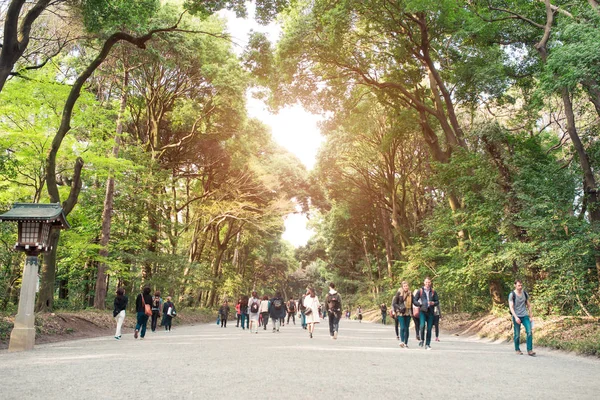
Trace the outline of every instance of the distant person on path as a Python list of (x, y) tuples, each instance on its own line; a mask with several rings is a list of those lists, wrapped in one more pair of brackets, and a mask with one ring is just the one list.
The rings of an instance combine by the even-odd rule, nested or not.
[(128, 303), (128, 299), (125, 295), (124, 289), (118, 288), (116, 292), (116, 296), (114, 300), (114, 305), (113, 316), (116, 320), (117, 324), (115, 335), (115, 339), (120, 340), (122, 332), (122, 325), (125, 318), (126, 310)]
[(320, 319), (319, 308), (320, 305), (318, 297), (317, 297), (313, 288), (309, 288), (308, 292), (305, 297), (304, 301), (306, 320), (308, 328), (310, 338), (313, 338), (315, 324), (320, 323)]
[(360, 324), (362, 321), (362, 307), (359, 305), (357, 309), (357, 318), (359, 321)]
[(260, 314), (262, 318), (262, 323), (265, 331), (267, 327), (269, 319), (269, 300), (267, 295), (264, 295), (260, 304)]
[(155, 332), (156, 330), (158, 318), (160, 317), (160, 313), (162, 308), (163, 301), (161, 297), (160, 296), (160, 291), (155, 291), (154, 296), (152, 299), (152, 307), (151, 328), (152, 332)]
[(424, 281), (424, 286), (418, 291), (413, 303), (419, 307), (420, 315), (420, 339), (419, 346), (423, 347), (425, 332), (425, 325), (427, 325), (427, 333), (425, 339), (425, 349), (430, 351), (431, 347), (430, 345), (432, 333), (434, 312), (434, 307), (439, 305), (439, 301), (438, 296), (431, 286), (432, 284), (431, 280), (428, 276)]
[(434, 307), (434, 319), (433, 323), (435, 330), (435, 341), (437, 342), (441, 341), (439, 339), (439, 323), (441, 316), (441, 310), (439, 305)]
[(219, 309), (218, 313), (219, 313), (221, 324), (221, 328), (226, 328), (229, 312), (230, 314), (230, 308), (228, 304), (227, 300), (225, 300), (222, 305)]
[(147, 327), (147, 324), (149, 316), (145, 314), (145, 305), (151, 305), (152, 303), (151, 288), (147, 286), (143, 288), (143, 292), (137, 295), (136, 302), (137, 321), (134, 334), (134, 338), (137, 339), (138, 335), (143, 339), (144, 339)]
[(241, 313), (240, 309), (241, 305), (241, 298), (239, 298), (237, 302), (235, 307), (237, 320), (236, 327), (239, 327), (241, 317)]
[(382, 324), (386, 325), (387, 311), (387, 307), (384, 302), (380, 306), (381, 313), (382, 319)]
[(246, 296), (242, 296), (240, 303), (241, 326), (243, 330), (245, 330), (247, 326), (249, 329), (248, 301), (248, 297)]
[(287, 306), (287, 314), (288, 312), (287, 319), (287, 324), (289, 325), (290, 318), (291, 316), (294, 326), (295, 324), (296, 304), (295, 300), (291, 297), (288, 301)]
[(346, 309), (346, 319), (350, 319), (350, 309)]
[(251, 332), (253, 331), (257, 334), (258, 332), (259, 324), (260, 306), (261, 302), (256, 291), (253, 291), (250, 299), (249, 300), (249, 313), (250, 323), (249, 327)]
[(281, 319), (284, 319), (286, 314), (285, 303), (282, 297), (280, 292), (277, 292), (275, 296), (271, 299), (269, 312), (273, 325), (273, 333), (279, 332)]
[(407, 282), (403, 281), (401, 286), (394, 297), (392, 303), (392, 308), (397, 322), (400, 326), (400, 341), (399, 346), (403, 348), (408, 348), (408, 342), (412, 309), (412, 295)]
[(306, 297), (306, 294), (302, 294), (302, 297), (301, 295), (299, 303), (299, 307), (301, 314), (301, 325), (303, 329), (307, 329), (306, 317), (305, 310), (306, 312), (306, 308), (304, 304), (304, 301)]
[(166, 297), (166, 301), (163, 305), (163, 317), (162, 324), (165, 328), (165, 331), (171, 331), (172, 324), (172, 320), (176, 313), (175, 307), (170, 296)]
[[(416, 340), (420, 342), (421, 341), (420, 332), (420, 311), (418, 306), (413, 303), (412, 308), (412, 317), (415, 328), (416, 338)], [(412, 294), (412, 298), (414, 299), (419, 291), (419, 289), (415, 289)]]
[(527, 292), (523, 290), (523, 285), (521, 280), (516, 280), (514, 285), (515, 289), (509, 294), (509, 306), (512, 317), (514, 329), (514, 337), (513, 335), (515, 350), (517, 355), (521, 355), (523, 354), (520, 348), (520, 335), (521, 325), (525, 326), (526, 336), (527, 355), (534, 356), (536, 354), (533, 350), (532, 321), (532, 311), (531, 304), (529, 300), (529, 296)]
[(332, 281), (329, 285), (329, 291), (326, 297), (325, 303), (327, 307), (327, 309), (329, 320), (329, 327), (330, 335), (332, 339), (337, 339), (338, 336), (339, 324), (342, 314), (342, 300), (340, 294), (335, 290), (335, 285)]

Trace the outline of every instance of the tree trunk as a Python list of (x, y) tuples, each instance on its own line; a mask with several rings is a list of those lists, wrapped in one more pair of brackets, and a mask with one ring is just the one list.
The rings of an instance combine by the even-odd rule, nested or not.
[(16, 63), (25, 51), (29, 44), (31, 28), (33, 24), (41, 14), (50, 4), (51, 0), (38, 0), (32, 8), (20, 19), (21, 12), (26, 0), (12, 0), (8, 6), (4, 19), (4, 24), (2, 45), (0, 49), (0, 92), (1, 92)]
[(494, 305), (500, 305), (504, 304), (504, 301), (502, 287), (502, 281), (499, 279), (492, 279), (489, 283), (489, 289), (492, 300)]
[(41, 282), (35, 309), (38, 312), (47, 312), (51, 311), (53, 307), (56, 273), (56, 260), (57, 246), (60, 235), (60, 230), (53, 229), (51, 232), (49, 240), (51, 250), (43, 256), (43, 260), (41, 274)]
[[(106, 273), (107, 267), (106, 260), (108, 256), (108, 248), (110, 240), (110, 236), (114, 198), (114, 176), (110, 171), (106, 184), (106, 189), (102, 219), (102, 227), (100, 244), (101, 248), (99, 252), (100, 260), (96, 281), (96, 287), (94, 299), (94, 307), (101, 310), (106, 309), (107, 278)], [(112, 151), (113, 158), (117, 158), (120, 146), (120, 136), (123, 131), (123, 121), (127, 103), (128, 77), (127, 68), (124, 74), (119, 112), (117, 120), (115, 142)]]

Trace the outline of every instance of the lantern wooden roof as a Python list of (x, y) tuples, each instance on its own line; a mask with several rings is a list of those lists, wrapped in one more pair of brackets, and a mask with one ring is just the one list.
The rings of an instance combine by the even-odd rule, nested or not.
[(70, 227), (67, 221), (60, 203), (41, 204), (37, 203), (15, 203), (11, 209), (0, 216), (0, 221), (15, 221), (20, 222), (31, 221), (46, 222), (51, 223), (54, 228), (59, 229), (69, 229)]

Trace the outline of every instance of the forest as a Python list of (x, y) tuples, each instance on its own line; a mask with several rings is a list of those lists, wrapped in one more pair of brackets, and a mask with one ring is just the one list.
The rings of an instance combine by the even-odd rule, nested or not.
[[(51, 232), (53, 250), (41, 256), (36, 311), (110, 308), (117, 286), (132, 294), (146, 285), (172, 296), (184, 307), (213, 308), (224, 299), (234, 299), (250, 291), (296, 297), (309, 285), (322, 292), (332, 280), (349, 304), (374, 305), (389, 301), (403, 280), (416, 288), (429, 275), (446, 312), (483, 312), (505, 307), (514, 279), (522, 279), (539, 315), (595, 316), (600, 313), (600, 195), (597, 183), (600, 160), (600, 4), (595, 0), (309, 0), (180, 0), (8, 0), (0, 3), (0, 214), (16, 203), (61, 203), (72, 229)], [(313, 169), (308, 170), (298, 158), (275, 142), (267, 125), (249, 116), (246, 107), (249, 94), (263, 99), (273, 112), (295, 104), (325, 118), (319, 127), (325, 139)], [(0, 223), (0, 310), (16, 312), (25, 254), (14, 252), (17, 224)], [(264, 33), (251, 32), (247, 47), (237, 52), (221, 10), (230, 11), (282, 27), (279, 39), (272, 43)], [(282, 239), (286, 215), (302, 211), (316, 235), (298, 249)]]

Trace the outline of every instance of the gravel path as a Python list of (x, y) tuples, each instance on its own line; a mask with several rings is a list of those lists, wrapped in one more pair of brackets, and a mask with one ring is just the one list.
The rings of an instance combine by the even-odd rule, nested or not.
[(235, 323), (224, 329), (213, 324), (179, 327), (171, 332), (148, 332), (145, 340), (135, 340), (130, 333), (118, 341), (111, 336), (35, 346), (35, 350), (24, 353), (0, 352), (0, 399), (206, 399), (241, 399), (247, 397), (261, 399), (390, 399), (394, 398), (429, 399), (496, 399), (519, 398), (542, 399), (597, 399), (600, 392), (600, 360), (537, 348), (538, 357), (516, 356), (510, 344), (489, 343), (472, 338), (441, 335), (441, 342), (433, 342), (433, 350), (427, 351), (419, 348), (413, 335), (409, 342), (411, 349), (400, 349), (392, 327), (343, 320), (340, 325), (340, 335), (337, 342), (329, 338), (327, 319), (317, 327), (313, 340), (298, 325), (282, 327), (280, 333), (261, 330), (256, 335), (235, 327)]

